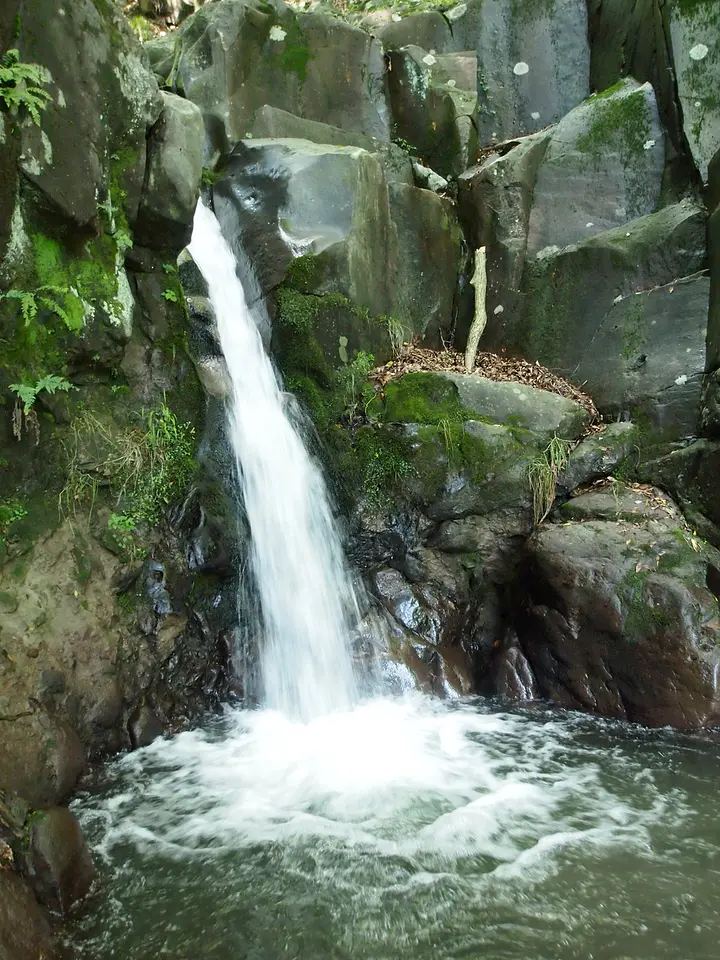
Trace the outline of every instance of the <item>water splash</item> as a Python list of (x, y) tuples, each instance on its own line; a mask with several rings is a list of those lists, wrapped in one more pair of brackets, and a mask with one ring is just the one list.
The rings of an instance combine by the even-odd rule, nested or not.
[(304, 720), (349, 707), (355, 701), (356, 691), (350, 652), (351, 620), (358, 608), (320, 470), (307, 451), (298, 432), (287, 415), (281, 386), (248, 306), (233, 255), (212, 212), (200, 203), (196, 211), (190, 253), (206, 280), (233, 391), (227, 406), (229, 432), (252, 537), (251, 560), (262, 612), (260, 660), (265, 705)]

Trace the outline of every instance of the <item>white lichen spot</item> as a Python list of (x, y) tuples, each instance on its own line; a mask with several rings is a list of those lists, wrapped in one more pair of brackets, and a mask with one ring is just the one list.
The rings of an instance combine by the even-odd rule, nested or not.
[(429, 51), (430, 54), (434, 56), (436, 55), (436, 50), (433, 48), (432, 47)]
[(5, 256), (2, 266), (2, 273), (12, 275), (17, 267), (23, 263), (28, 257), (31, 249), (31, 243), (25, 228), (20, 204), (18, 200), (15, 205), (10, 224), (10, 234), (6, 248)]
[[(137, 55), (120, 53), (118, 59), (118, 66), (115, 72), (118, 79), (123, 97), (132, 108), (129, 119), (128, 127), (130, 131), (145, 129), (152, 105), (157, 103), (158, 94), (156, 82)], [(118, 105), (117, 110), (123, 109)]]
[(689, 56), (696, 61), (702, 61), (707, 55), (710, 49), (703, 43), (699, 43), (689, 50)]
[(453, 79), (449, 79), (447, 82), (447, 86), (451, 88), (457, 87), (456, 86), (456, 81)]
[(682, 375), (678, 377), (674, 381), (676, 385), (681, 386), (688, 382), (688, 376), (686, 375)]
[(531, 117), (534, 121), (538, 121), (540, 118), (540, 113), (536, 111), (531, 113)]
[(287, 36), (286, 32), (280, 25), (275, 25), (271, 27), (268, 35), (270, 40), (276, 42), (282, 42)]
[(62, 90), (58, 90), (56, 100), (58, 104), (62, 109), (66, 108), (66, 100), (64, 94)]
[(19, 160), (22, 167), (23, 171), (31, 176), (40, 176), (43, 169), (38, 159), (32, 155), (28, 150), (26, 153), (20, 155)]
[(445, 17), (451, 21), (454, 21), (462, 17), (467, 11), (467, 4), (462, 3), (457, 6), (453, 8), (445, 13)]
[(690, 353), (692, 352), (692, 348), (686, 348), (686, 353)]
[(513, 71), (516, 76), (523, 76), (528, 74), (530, 69), (528, 64), (523, 61), (519, 61), (513, 66)]
[(503, 305), (499, 305), (495, 307), (494, 311), (494, 315), (499, 315), (503, 313), (504, 311), (504, 307)]
[(348, 338), (344, 336), (339, 336), (339, 346), (338, 351), (340, 359), (343, 364), (348, 364), (348, 354), (347, 352)]
[(649, 139), (643, 144), (643, 148), (646, 152), (647, 151), (651, 149), (656, 145), (656, 141), (653, 139)]
[(105, 302), (101, 304), (108, 316), (112, 324), (120, 327), (127, 338), (131, 337), (132, 329), (132, 321), (134, 305), (134, 300), (124, 265), (124, 258), (122, 252), (117, 251), (115, 273), (117, 288), (116, 297), (110, 302)]
[(43, 129), (41, 132), (41, 139), (45, 156), (45, 165), (52, 165), (53, 155), (52, 146), (49, 138)]
[(400, 22), (402, 18), (399, 14), (395, 13), (393, 13), (391, 18), (393, 22)]
[(436, 59), (434, 55), (430, 53), (422, 58), (422, 62), (430, 67), (436, 63)]
[(616, 305), (622, 302), (623, 298), (624, 299), (622, 295), (618, 295), (614, 300), (613, 303)]
[(592, 222), (587, 222), (586, 224), (586, 228), (589, 229), (594, 227), (594, 223)]

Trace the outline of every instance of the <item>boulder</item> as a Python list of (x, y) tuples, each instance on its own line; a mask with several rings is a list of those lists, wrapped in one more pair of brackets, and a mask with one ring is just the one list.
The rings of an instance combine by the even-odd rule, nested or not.
[(306, 119), (315, 120), (383, 140), (390, 139), (384, 64), (381, 45), (361, 29), (324, 13), (301, 14), (278, 0), (266, 4), (257, 0), (225, 0), (205, 5), (170, 36), (146, 45), (156, 72), (168, 87), (200, 106), (204, 115), (206, 134), (206, 157), (208, 161), (229, 149), (247, 134), (256, 111), (265, 105), (281, 108)]
[(589, 50), (586, 0), (551, 0), (541, 3), (531, 0), (509, 3), (505, 0), (467, 0), (448, 11), (455, 50), (475, 50), (477, 54), (479, 107), (478, 126), (481, 145), (539, 130), (557, 121), (589, 95)]
[(665, 128), (669, 134), (668, 159), (674, 163), (681, 162), (680, 157), (685, 151), (681, 114), (676, 100), (670, 51), (660, 4), (653, 0), (637, 0), (630, 6), (623, 0), (590, 0), (588, 6), (591, 55), (590, 86), (593, 91), (603, 91), (614, 85), (624, 77), (630, 76), (641, 83), (649, 82), (654, 89)]
[(715, 4), (704, 2), (685, 2), (674, 0), (668, 6), (669, 31), (678, 95), (682, 111), (685, 134), (696, 166), (704, 182), (708, 181), (708, 165), (720, 146), (720, 101), (717, 94), (720, 82), (720, 14)]
[(716, 547), (720, 548), (720, 495), (718, 491), (717, 476), (720, 469), (720, 443), (702, 439), (683, 446), (677, 446), (669, 451), (662, 448), (658, 450), (649, 449), (638, 465), (637, 471), (640, 479), (658, 485), (671, 494), (681, 507), (690, 524), (698, 531), (699, 535), (708, 540)]
[(32, 812), (27, 828), (27, 850), (24, 857), (26, 874), (38, 900), (53, 912), (68, 915), (72, 907), (87, 896), (96, 876), (89, 849), (76, 818), (66, 807), (51, 807)]
[(128, 721), (128, 731), (132, 748), (137, 749), (149, 746), (154, 740), (163, 735), (164, 731), (164, 726), (163, 722), (156, 712), (147, 704), (142, 704), (133, 712)]
[(385, 408), (381, 417), (387, 422), (439, 423), (475, 419), (503, 425), (533, 434), (536, 443), (558, 436), (571, 440), (576, 439), (583, 433), (590, 416), (584, 408), (575, 402), (555, 394), (515, 382), (498, 382), (476, 375), (425, 372), (406, 374), (387, 383), (385, 387)]
[(192, 223), (201, 185), (204, 129), (201, 110), (190, 101), (163, 91), (163, 112), (149, 135), (146, 178), (139, 213), (135, 242), (159, 250), (184, 247), (189, 241), (192, 231)]
[[(524, 582), (531, 584), (525, 614), (518, 619), (520, 642), (542, 695), (566, 706), (638, 723), (695, 729), (716, 724), (720, 715), (720, 699), (716, 680), (720, 659), (717, 646), (718, 624), (717, 601), (706, 585), (711, 564), (701, 544), (671, 517), (650, 520), (657, 510), (650, 504), (644, 510), (632, 505), (627, 520), (614, 521), (590, 519), (540, 527), (528, 543), (529, 563)], [(593, 505), (573, 512), (572, 502), (562, 510), (575, 517), (618, 515), (618, 506), (611, 491), (594, 495)], [(638, 493), (635, 500), (653, 496)]]
[(57, 16), (57, 4), (46, 0), (24, 5), (15, 42), (23, 61), (38, 63), (48, 71), (50, 100), (41, 115), (41, 124), (24, 123), (21, 128), (22, 144), (21, 168), (24, 175), (40, 192), (52, 209), (78, 227), (87, 227), (98, 220), (98, 201), (106, 201), (112, 176), (123, 189), (128, 220), (132, 223), (137, 212), (145, 166), (145, 139), (147, 129), (156, 121), (161, 109), (161, 99), (144, 54), (121, 11), (115, 4), (80, 0), (72, 5), (72, 16)]
[(472, 249), (486, 248), (487, 280), (487, 324), (484, 335), (487, 340), (501, 339), (505, 316), (512, 316), (517, 309), (525, 263), (528, 229), (538, 169), (550, 141), (550, 131), (522, 138), (505, 152), (492, 154), (480, 165), (464, 172), (458, 179), (458, 210)]
[(617, 422), (606, 425), (602, 430), (583, 439), (570, 453), (567, 464), (558, 477), (558, 489), (561, 494), (567, 495), (580, 486), (610, 475), (625, 461), (634, 455), (640, 438), (638, 428), (631, 422)]
[(434, 583), (412, 584), (396, 569), (380, 569), (371, 578), (371, 590), (393, 621), (390, 656), (404, 665), (413, 676), (417, 685), (439, 696), (467, 695), (472, 691), (473, 683), (467, 657), (462, 648), (460, 638), (467, 626), (467, 604), (459, 602), (446, 592), (447, 583), (439, 590)]
[(609, 310), (598, 329), (586, 354), (572, 374), (584, 387), (604, 413), (614, 416), (628, 415), (652, 424), (656, 437), (673, 440), (696, 436), (698, 432), (700, 400), (705, 362), (709, 291), (709, 279), (706, 275), (677, 280), (655, 289), (625, 296)]
[(580, 494), (565, 502), (558, 508), (557, 515), (559, 520), (580, 522), (594, 520), (639, 522), (647, 520), (682, 522), (680, 512), (674, 503), (659, 490), (649, 495), (618, 481), (603, 485), (600, 489)]
[(380, 40), (386, 52), (409, 46), (420, 47), (426, 51), (441, 54), (455, 50), (451, 24), (444, 14), (436, 10), (425, 10), (405, 16), (400, 14), (390, 15), (377, 22), (377, 13), (373, 12), (361, 21), (361, 26)]
[(523, 279), (524, 309), (494, 325), (492, 345), (508, 347), (532, 360), (538, 360), (559, 373), (587, 386), (601, 412), (616, 417), (640, 416), (652, 430), (669, 439), (694, 434), (699, 413), (700, 377), (703, 372), (709, 289), (707, 278), (698, 274), (706, 264), (704, 211), (686, 201), (559, 251), (527, 262)]
[[(259, 289), (252, 297), (283, 284), (281, 321), (297, 329), (304, 316), (320, 314), (327, 331), (319, 334), (329, 364), (340, 364), (339, 337), (351, 337), (346, 350), (365, 349), (376, 354), (376, 359), (388, 358), (391, 336), (405, 339), (418, 334), (439, 342), (439, 331), (450, 329), (456, 284), (461, 262), (461, 235), (451, 201), (387, 176), (388, 162), (382, 155), (356, 148), (314, 144), (304, 140), (250, 140), (238, 145), (229, 162), (225, 176), (213, 187), (213, 204), (224, 231), (239, 256), (241, 274), (249, 280), (250, 271), (243, 267), (249, 257)], [(353, 328), (367, 331), (358, 341)], [(386, 319), (381, 322), (369, 321), (373, 317)]]
[(326, 123), (304, 119), (280, 109), (265, 105), (257, 111), (250, 127), (251, 139), (295, 139), (306, 140), (317, 144), (359, 147), (371, 153), (377, 153), (382, 157), (388, 182), (399, 182), (413, 185), (413, 174), (410, 158), (406, 152), (395, 143), (391, 143), (366, 135), (345, 130)]
[(443, 54), (429, 53), (418, 46), (409, 46), (389, 53), (388, 83), (395, 134), (414, 148), (422, 162), (445, 177), (458, 175), (475, 161), (477, 152), (476, 114), (477, 110), (477, 59), (474, 51)]
[(24, 711), (3, 705), (0, 720), (0, 773), (2, 787), (10, 792), (19, 794), (33, 806), (59, 802), (67, 798), (85, 767), (85, 751), (77, 735), (66, 721), (52, 717), (43, 712), (32, 712), (26, 707)]
[(0, 960), (56, 960), (59, 956), (48, 920), (26, 883), (16, 874), (8, 870), (0, 869)]
[[(708, 247), (710, 275), (710, 295), (707, 342), (707, 367), (709, 371), (713, 371), (720, 367), (720, 205), (717, 205), (710, 217), (708, 224)], [(717, 183), (717, 188), (720, 195), (720, 170), (718, 170)]]
[(595, 95), (565, 116), (554, 129), (538, 170), (528, 228), (527, 253), (531, 258), (560, 249), (654, 212), (660, 198), (665, 157), (663, 134), (654, 93), (650, 85), (627, 80), (600, 94)]

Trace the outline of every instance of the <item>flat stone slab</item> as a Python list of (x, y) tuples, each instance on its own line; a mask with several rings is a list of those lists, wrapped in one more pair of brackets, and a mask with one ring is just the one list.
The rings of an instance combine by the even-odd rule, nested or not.
[(438, 375), (455, 383), (463, 409), (507, 426), (518, 427), (549, 438), (554, 435), (570, 440), (580, 436), (589, 422), (589, 414), (580, 404), (561, 396), (512, 381), (495, 381), (476, 375), (466, 375), (454, 373), (443, 373)]

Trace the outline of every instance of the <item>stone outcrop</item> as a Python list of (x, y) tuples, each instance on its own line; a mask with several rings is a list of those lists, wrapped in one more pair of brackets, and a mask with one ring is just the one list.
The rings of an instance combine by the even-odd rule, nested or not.
[(561, 704), (645, 724), (668, 724), (690, 730), (717, 722), (720, 700), (717, 684), (717, 600), (705, 584), (718, 575), (714, 553), (710, 557), (678, 519), (676, 510), (662, 495), (620, 489), (577, 497), (560, 509), (561, 524), (544, 526), (529, 540), (527, 579), (529, 586), (526, 610), (517, 621), (520, 644), (541, 694)]
[(256, 0), (226, 0), (204, 6), (174, 34), (147, 45), (155, 72), (165, 86), (198, 105), (203, 113), (207, 136), (206, 155), (210, 159), (227, 150), (247, 134), (256, 111), (266, 105), (281, 108), (306, 119), (323, 122), (383, 140), (389, 140), (389, 121), (384, 63), (381, 45), (360, 29), (324, 13), (303, 14), (281, 2), (261, 3)]
[[(0, 789), (16, 812), (8, 830), (0, 803), (0, 836), (17, 853), (10, 867), (20, 868), (45, 906), (63, 913), (86, 894), (94, 873), (75, 818), (56, 804), (67, 802), (89, 760), (132, 745), (131, 720), (143, 706), (155, 711), (158, 734), (219, 700), (228, 690), (224, 584), (233, 578), (228, 545), (232, 511), (218, 478), (222, 444), (216, 441), (198, 476), (198, 444), (205, 431), (218, 433), (219, 408), (208, 407), (188, 349), (191, 340), (202, 363), (202, 321), (189, 321), (174, 261), (187, 239), (200, 187), (204, 130), (198, 107), (158, 89), (144, 53), (115, 3), (80, 2), (65, 10), (46, 2), (12, 3), (0, 12), (1, 49), (17, 49), (20, 63), (37, 63), (48, 98), (35, 117), (24, 107), (2, 113), (0, 216), (0, 404), (0, 677)], [(13, 958), (50, 957), (49, 931), (23, 881), (0, 862), (0, 954)], [(163, 466), (150, 454), (152, 424), (168, 430)], [(193, 570), (202, 570), (207, 587), (190, 595)], [(137, 459), (134, 480), (121, 466)], [(17, 912), (29, 918), (24, 933)]]
[(261, 294), (280, 288), (279, 323), (296, 327), (305, 323), (300, 314), (320, 315), (317, 334), (330, 365), (340, 365), (340, 337), (344, 337), (347, 356), (360, 349), (373, 353), (378, 361), (387, 359), (393, 337), (399, 340), (426, 335), (434, 342), (451, 328), (457, 280), (461, 265), (461, 234), (451, 201), (414, 186), (409, 160), (391, 150), (371, 153), (359, 147), (320, 145), (301, 139), (243, 140), (234, 150), (221, 180), (213, 188), (213, 204), (225, 232), (234, 241), (241, 264), (249, 260)]

